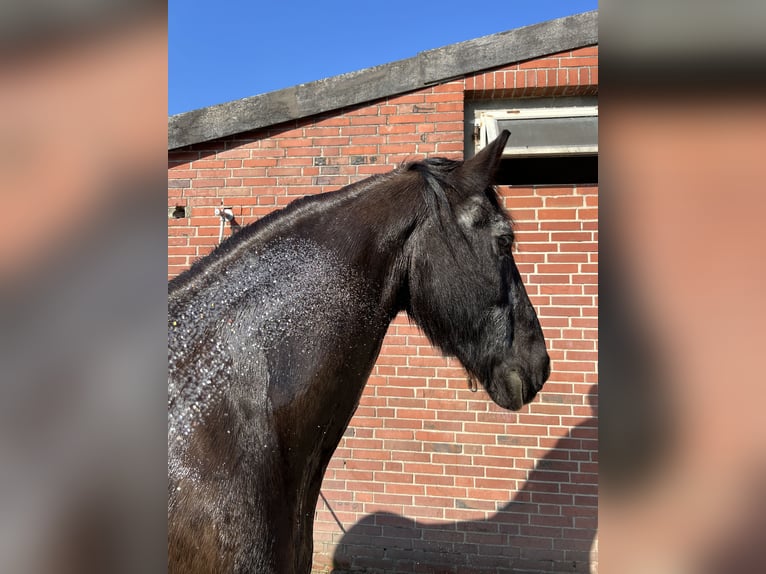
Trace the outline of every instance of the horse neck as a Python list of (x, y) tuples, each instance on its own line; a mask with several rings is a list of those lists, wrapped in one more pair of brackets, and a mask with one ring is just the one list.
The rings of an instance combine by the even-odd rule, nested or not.
[(405, 306), (402, 300), (406, 282), (407, 256), (407, 241), (424, 214), (424, 207), (418, 183), (422, 180), (417, 175), (396, 170), (387, 174), (375, 176), (333, 192), (298, 199), (279, 212), (274, 212), (229, 238), (211, 253), (169, 283), (169, 297), (171, 305), (181, 304), (208, 288), (220, 271), (237, 263), (245, 253), (260, 250), (273, 241), (292, 237), (305, 239), (328, 249), (367, 282), (378, 299), (378, 306), (392, 317)]
[(406, 291), (407, 263), (407, 244), (423, 213), (419, 190), (414, 185), (420, 180), (410, 174), (394, 172), (377, 178), (372, 178), (324, 196), (314, 211), (307, 211), (305, 218), (296, 222), (293, 233), (319, 243), (330, 250), (368, 284), (377, 299), (378, 306), (392, 317), (404, 307), (403, 297)]

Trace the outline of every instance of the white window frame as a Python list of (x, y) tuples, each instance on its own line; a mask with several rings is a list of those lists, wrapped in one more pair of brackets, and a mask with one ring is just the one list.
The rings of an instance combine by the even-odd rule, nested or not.
[[(490, 142), (494, 140), (499, 134), (498, 121), (512, 119), (552, 118), (573, 117), (598, 117), (598, 105), (591, 106), (555, 107), (525, 108), (494, 110), (477, 110), (475, 124), (479, 130), (479, 136), (475, 146), (475, 152), (477, 153)], [(590, 145), (584, 145), (540, 146), (531, 148), (527, 146), (513, 146), (513, 137), (511, 137), (503, 152), (504, 157), (538, 156), (545, 155), (570, 155), (598, 153), (598, 144)]]

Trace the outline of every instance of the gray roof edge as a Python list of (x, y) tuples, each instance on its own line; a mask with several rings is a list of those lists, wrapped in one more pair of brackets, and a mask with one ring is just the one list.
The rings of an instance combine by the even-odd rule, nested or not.
[(422, 52), (413, 57), (320, 80), (170, 116), (168, 120), (168, 150), (183, 147), (375, 100), (410, 91), (483, 70), (598, 43), (598, 11), (592, 11), (515, 29)]

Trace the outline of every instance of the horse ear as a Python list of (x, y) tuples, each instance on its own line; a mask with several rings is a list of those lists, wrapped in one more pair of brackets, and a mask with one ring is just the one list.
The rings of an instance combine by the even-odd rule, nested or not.
[(466, 176), (481, 182), (485, 188), (494, 182), (496, 173), (499, 167), (503, 151), (510, 134), (509, 130), (503, 130), (496, 139), (490, 143), (476, 155), (465, 161), (461, 168), (461, 172)]

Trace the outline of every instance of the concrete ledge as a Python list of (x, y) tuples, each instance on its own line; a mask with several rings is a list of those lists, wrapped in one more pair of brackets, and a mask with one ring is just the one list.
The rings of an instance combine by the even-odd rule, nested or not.
[(598, 43), (598, 11), (591, 11), (516, 29), (423, 52), (410, 58), (284, 89), (170, 116), (168, 120), (168, 149), (174, 149), (306, 117), (403, 93), (479, 71)]

